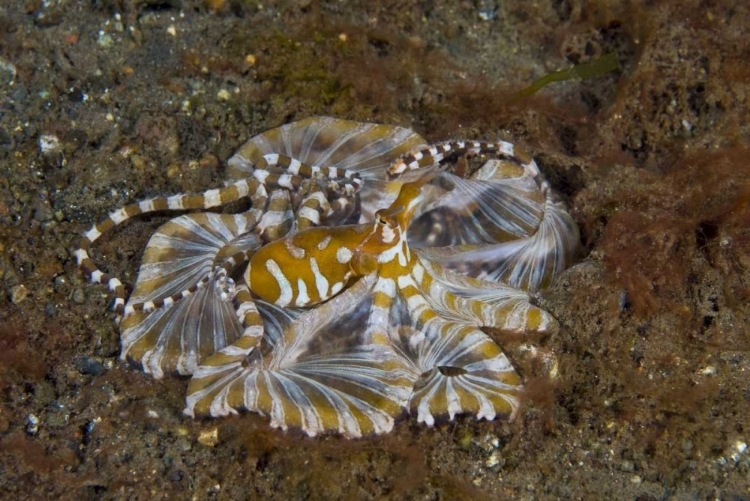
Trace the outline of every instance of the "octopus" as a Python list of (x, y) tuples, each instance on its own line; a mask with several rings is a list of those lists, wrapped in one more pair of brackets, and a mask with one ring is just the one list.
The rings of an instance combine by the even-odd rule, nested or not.
[[(85, 233), (74, 256), (92, 282), (106, 285), (113, 295), (123, 357), (158, 379), (170, 373), (189, 377), (184, 414), (195, 417), (221, 417), (248, 410), (268, 417), (273, 428), (300, 430), (310, 436), (334, 432), (350, 438), (390, 432), (399, 418), (409, 415), (430, 426), (466, 413), (479, 419), (514, 418), (519, 410), (523, 382), (504, 351), (487, 332), (497, 330), (525, 335), (554, 331), (556, 319), (533, 303), (533, 293), (549, 285), (573, 260), (579, 240), (578, 228), (528, 155), (507, 142), (451, 141), (429, 144), (408, 128), (316, 117), (278, 127), (252, 138), (228, 161), (226, 185), (200, 193), (151, 198), (117, 209)], [(150, 237), (132, 292), (127, 298), (122, 280), (100, 270), (89, 255), (90, 247), (104, 233), (134, 217), (155, 212), (196, 210), (169, 220)], [(468, 178), (449, 172), (459, 158), (487, 158)], [(247, 205), (236, 214), (211, 211), (238, 200)]]

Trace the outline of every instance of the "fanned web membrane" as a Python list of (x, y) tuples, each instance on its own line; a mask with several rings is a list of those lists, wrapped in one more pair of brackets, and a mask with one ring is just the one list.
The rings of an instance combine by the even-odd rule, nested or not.
[[(194, 374), (188, 389), (187, 414), (222, 416), (244, 409), (268, 415), (274, 427), (300, 429), (312, 436), (327, 432), (336, 432), (348, 437), (388, 432), (397, 417), (407, 411), (430, 426), (439, 418), (471, 412), (479, 418), (492, 419), (499, 415), (513, 417), (517, 411), (520, 380), (498, 345), (478, 327), (487, 324), (505, 324), (507, 319), (500, 308), (489, 314), (465, 295), (467, 311), (449, 320), (436, 313), (422, 323), (424, 308), (438, 312), (461, 301), (453, 292), (426, 284), (429, 290), (419, 287), (417, 292), (398, 291), (385, 314), (375, 315), (374, 274), (361, 279), (341, 294), (313, 309), (298, 311), (258, 302), (266, 330), (260, 346), (247, 350), (242, 361), (231, 356), (237, 349), (231, 346), (207, 358)], [(500, 300), (525, 309), (534, 308), (522, 294)], [(542, 330), (555, 322), (548, 317)], [(489, 295), (491, 283), (483, 283)]]
[[(230, 181), (249, 177), (265, 154), (282, 154), (311, 166), (334, 167), (355, 172), (365, 180), (364, 185), (352, 203), (359, 206), (360, 222), (371, 221), (375, 210), (389, 205), (398, 192), (401, 182), (386, 182), (386, 170), (393, 161), (411, 151), (424, 147), (426, 143), (422, 137), (409, 129), (395, 126), (357, 122), (326, 117), (313, 117), (281, 126), (254, 137), (243, 145), (227, 162), (227, 177)], [(349, 222), (357, 221), (356, 217)]]
[[(223, 288), (212, 278), (205, 286), (171, 306), (161, 307), (149, 312), (136, 312), (123, 318), (120, 327), (123, 359), (127, 357), (142, 366), (145, 372), (161, 377), (166, 373), (192, 374), (200, 360), (233, 342), (240, 336), (242, 329), (231, 301), (222, 297)], [(177, 217), (162, 225), (148, 242), (134, 290), (126, 305), (140, 304), (167, 298), (184, 291), (208, 275), (214, 267), (235, 253), (254, 249), (260, 246), (260, 239), (248, 229), (246, 216), (208, 213), (196, 213)]]
[(311, 436), (332, 431), (351, 437), (389, 432), (393, 426), (393, 420), (401, 412), (413, 382), (413, 377), (403, 362), (387, 345), (369, 338), (364, 331), (370, 309), (371, 291), (376, 276), (371, 275), (360, 280), (351, 288), (316, 308), (304, 311), (285, 310), (259, 301), (266, 330), (262, 343), (249, 351), (243, 363), (234, 362), (227, 364), (225, 354), (232, 351), (232, 347), (207, 358), (194, 375), (188, 388), (187, 413), (222, 415), (245, 409), (269, 416), (273, 427), (301, 429)]
[(519, 165), (494, 159), (489, 161), (468, 180), (447, 174), (441, 176), (439, 185), (433, 187), (421, 212), (409, 228), (409, 242), (412, 247), (423, 249), (425, 257), (466, 275), (504, 283), (523, 290), (537, 291), (550, 285), (554, 278), (571, 265), (579, 244), (578, 228), (562, 202), (558, 201), (546, 182), (542, 180), (535, 164)]

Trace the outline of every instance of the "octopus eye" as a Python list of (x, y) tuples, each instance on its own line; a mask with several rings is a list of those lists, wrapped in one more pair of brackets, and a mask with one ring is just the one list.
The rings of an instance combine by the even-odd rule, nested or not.
[(444, 376), (449, 377), (456, 377), (468, 373), (467, 370), (460, 367), (450, 366), (438, 366), (437, 368), (440, 373)]

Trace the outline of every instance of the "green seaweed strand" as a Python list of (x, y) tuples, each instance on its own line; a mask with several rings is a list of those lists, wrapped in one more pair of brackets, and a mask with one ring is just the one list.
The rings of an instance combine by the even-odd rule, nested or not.
[(551, 83), (565, 81), (573, 79), (584, 79), (597, 77), (616, 70), (620, 68), (617, 53), (613, 51), (595, 60), (585, 63), (576, 65), (568, 69), (552, 72), (536, 80), (528, 86), (515, 93), (512, 99), (514, 101), (529, 97), (537, 92), (544, 87)]

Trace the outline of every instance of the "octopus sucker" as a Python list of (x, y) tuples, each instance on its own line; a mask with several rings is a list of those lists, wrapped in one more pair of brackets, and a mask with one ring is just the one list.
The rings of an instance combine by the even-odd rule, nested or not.
[[(116, 210), (85, 233), (74, 256), (93, 282), (105, 284), (114, 293), (123, 357), (157, 378), (170, 374), (189, 375), (185, 415), (220, 417), (248, 410), (268, 417), (271, 427), (300, 430), (310, 436), (332, 433), (351, 438), (390, 432), (399, 417), (406, 414), (427, 425), (468, 413), (479, 419), (513, 418), (519, 410), (522, 381), (499, 344), (482, 329), (499, 329), (524, 334), (551, 332), (557, 327), (554, 317), (531, 302), (531, 294), (549, 285), (574, 260), (579, 238), (577, 227), (528, 154), (506, 141), (451, 141), (429, 144), (407, 128), (315, 117), (279, 127), (250, 139), (228, 162), (226, 186), (199, 193), (151, 198)], [(200, 210), (173, 218), (159, 228), (147, 243), (133, 293), (127, 298), (121, 281), (98, 268), (87, 252), (108, 231), (137, 216), (158, 210)], [(451, 174), (450, 163), (460, 155), (488, 157), (467, 179)], [(248, 198), (251, 208), (234, 215), (206, 211)]]

